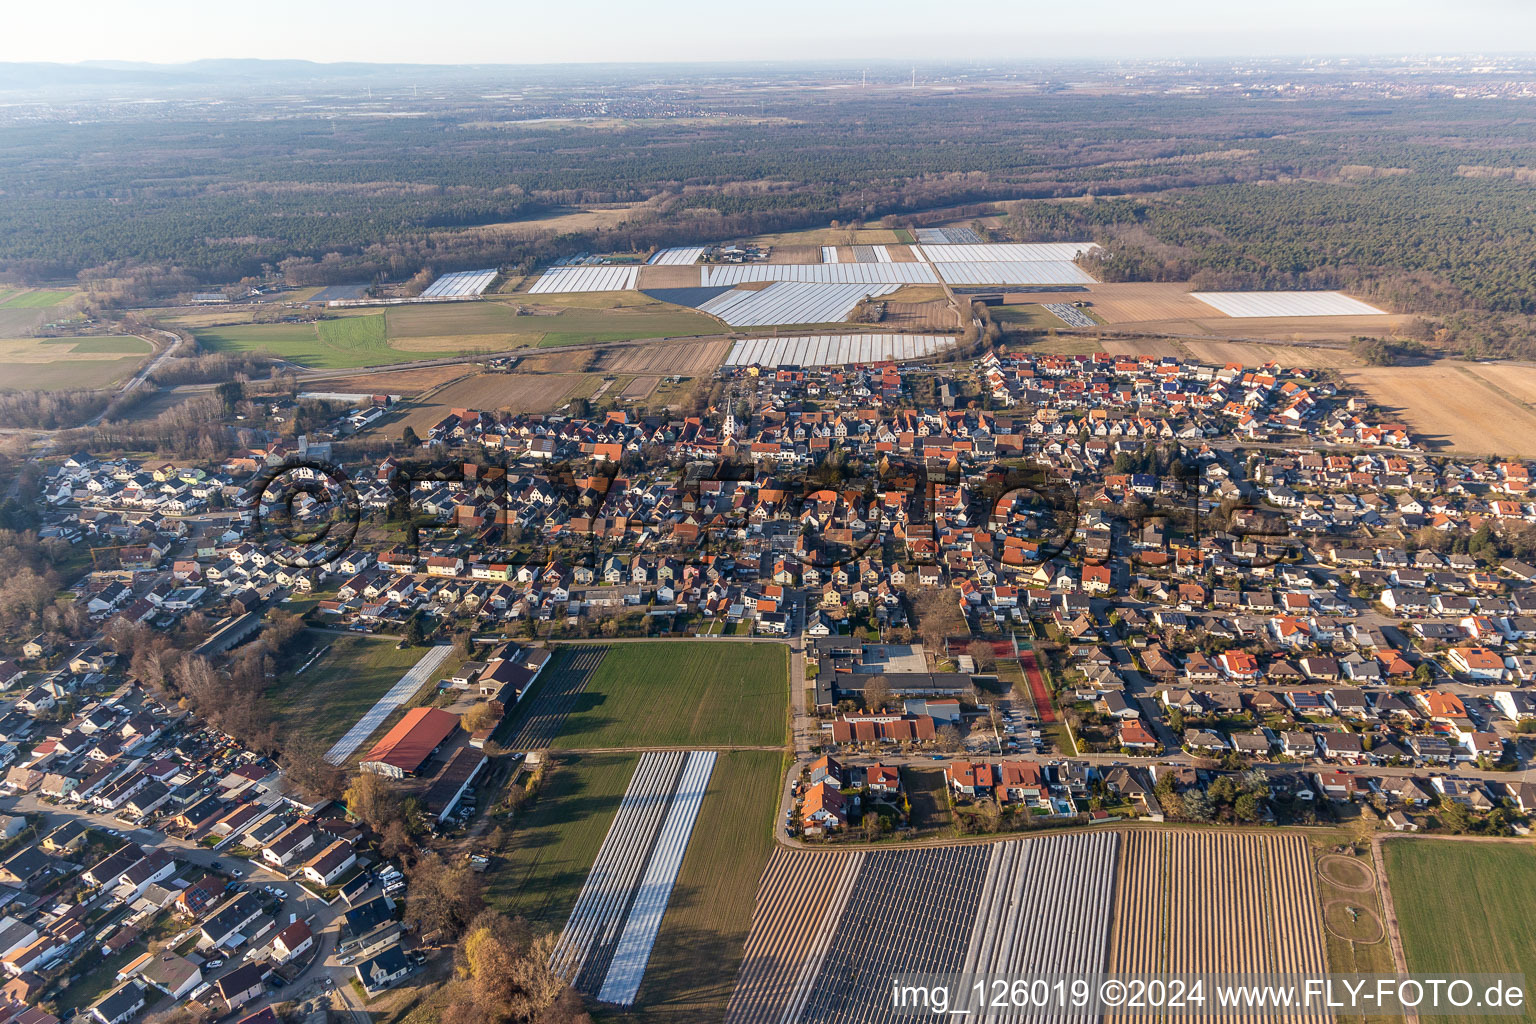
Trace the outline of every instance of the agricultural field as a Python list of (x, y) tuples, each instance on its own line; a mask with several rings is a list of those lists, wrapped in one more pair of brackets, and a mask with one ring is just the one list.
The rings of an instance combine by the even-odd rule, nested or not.
[(516, 723), (518, 729), (507, 746), (515, 750), (542, 750), (547, 748), (560, 730), (566, 716), (574, 705), (579, 693), (584, 690), (592, 675), (607, 653), (609, 648), (598, 646), (579, 646), (557, 651), (551, 664), (546, 667), (532, 694), (524, 697)]
[(608, 372), (693, 376), (711, 373), (722, 362), (734, 343), (727, 339), (621, 347), (605, 350), (597, 367)]
[(661, 641), (613, 645), (578, 698), (553, 745), (556, 749), (595, 749), (633, 746), (666, 747), (751, 746), (776, 747), (785, 744), (787, 731), (788, 680), (787, 648), (777, 643), (754, 643)]
[[(1408, 971), (1423, 973), (1528, 973), (1536, 958), (1536, 849), (1525, 843), (1490, 843), (1435, 839), (1390, 839), (1382, 847)], [(1528, 1008), (1524, 1020), (1531, 1020), (1534, 1014)], [(1487, 1019), (1446, 1017), (1451, 1020)]]
[(390, 347), (386, 338), (378, 336), (375, 330), (337, 326), (341, 319), (316, 323), (232, 324), (191, 328), (201, 349), (212, 352), (268, 352), (282, 359), (305, 366), (319, 369), (365, 367), (432, 357), (433, 353), (404, 351)]
[[(1467, 364), (1445, 359), (1424, 365), (1368, 368), (1340, 371), (1346, 383), (1386, 410), (1388, 419), (1399, 418), (1409, 425), (1417, 440), (1433, 448), (1449, 449), (1472, 455), (1536, 456), (1536, 409), (1516, 396), (1520, 393), (1502, 386), (1502, 373), (1480, 374)], [(1526, 378), (1523, 373), (1514, 375), (1518, 381)]]
[(782, 779), (782, 755), (770, 751), (720, 751), (700, 813), (700, 820), (679, 873), (633, 1016), (652, 1024), (714, 1024), (722, 1019), (752, 921), (757, 886), (770, 857), (779, 852), (772, 835)]
[[(891, 1018), (870, 1008), (889, 1005), (880, 988), (892, 975), (909, 972), (984, 974), (1085, 973), (1102, 971), (1108, 947), (1119, 834), (1107, 832), (1058, 834), (1006, 842), (922, 849), (837, 852), (776, 849), (759, 887), (757, 909), (726, 1016), (727, 1024)], [(980, 1008), (957, 1005), (954, 1012), (991, 1020), (1004, 1018)]]
[[(1077, 833), (991, 844), (980, 903), (966, 951), (963, 972), (1020, 977), (1051, 972), (1088, 973), (1103, 969), (1108, 948), (1119, 834), (1112, 832)], [(971, 1005), (972, 1013), (985, 1019), (1003, 1019), (980, 1005)], [(1067, 1014), (1064, 1019), (1084, 1021), (1096, 1019), (1095, 1013)], [(1050, 921), (1050, 928), (1037, 927), (1039, 921)]]
[(895, 244), (906, 240), (899, 237), (896, 230), (880, 228), (845, 227), (835, 228), (828, 227), (759, 235), (745, 240), (741, 244), (745, 246), (771, 247), (778, 248), (789, 246), (802, 247), (829, 245), (864, 245)]
[(720, 334), (720, 322), (695, 311), (658, 301), (633, 290), (595, 294), (519, 296), (531, 314), (517, 318), (521, 330), (537, 330), (540, 334), (538, 344), (543, 347), (622, 341), (649, 338), (679, 338)]
[(799, 1020), (810, 1024), (869, 1019), (872, 1007), (889, 1006), (888, 988), (891, 976), (907, 973), (948, 974), (961, 971), (990, 857), (989, 848), (983, 844), (875, 851), (867, 854)]
[(1515, 402), (1536, 408), (1536, 364), (1507, 361), (1488, 363), (1478, 362), (1456, 363), (1458, 370), (1475, 375)]
[[(1284, 973), (1320, 975), (1328, 968), (1317, 885), (1306, 838), (1299, 834), (1153, 830), (1136, 830), (1124, 834), (1115, 898), (1114, 928), (1109, 959), (1110, 973)], [(1135, 1019), (1121, 1014), (1108, 1014), (1106, 1020)], [(1325, 1020), (1320, 1012), (1297, 1020)]]
[(991, 307), (990, 312), (993, 321), (1006, 330), (1040, 331), (1061, 329), (1065, 326), (1059, 319), (1043, 308), (1040, 303), (998, 305)]
[(1272, 361), (1288, 367), (1323, 368), (1339, 369), (1361, 367), (1363, 362), (1346, 347), (1299, 346), (1264, 343), (1183, 339), (1180, 343), (1198, 360), (1214, 364), (1240, 363), (1246, 366), (1259, 366)]
[(0, 293), (0, 309), (46, 309), (59, 305), (76, 294), (72, 289), (25, 289), (23, 290), (11, 290)]
[(506, 827), (510, 838), (501, 857), (487, 876), (487, 902), (510, 915), (521, 915), (540, 928), (557, 929), (564, 924), (591, 869), (638, 763), (639, 754), (601, 753), (558, 757), (546, 760), (545, 778), (536, 798), (518, 811)]
[(795, 850), (775, 848), (761, 881), (751, 928), (724, 1019), (727, 1024), (769, 1024), (798, 1020), (863, 864), (866, 853)]
[(558, 941), (553, 960), (559, 970), (570, 977), (577, 990), (611, 1004), (627, 1006), (634, 1004), (717, 758), (714, 751), (662, 751), (643, 754)]
[(1194, 318), (1209, 318), (1214, 314), (1212, 308), (1192, 297), (1186, 284), (1179, 283), (1098, 283), (1087, 287), (1088, 294), (1062, 293), (1062, 298), (1042, 297), (1041, 301), (1068, 301), (1089, 300), (1094, 313), (1107, 323), (1116, 324), (1149, 321), (1170, 321)]
[[(505, 410), (517, 413), (547, 412), (559, 407), (584, 388), (590, 388), (590, 375), (577, 373), (565, 374), (531, 374), (515, 373), (480, 373), (447, 384), (422, 401), (400, 403), (397, 414), (388, 418), (375, 428), (393, 437), (399, 437), (406, 426), (410, 426), (420, 435), (455, 408), (471, 408), (489, 411)], [(332, 390), (336, 386), (327, 380), (319, 390)]]
[(656, 337), (686, 337), (719, 333), (720, 324), (711, 318), (630, 292), (603, 296), (536, 296), (535, 304), (494, 301), (413, 304), (372, 311), (366, 308), (308, 323), (252, 324), (246, 314), (226, 311), (185, 314), (172, 321), (193, 331), (201, 346), (210, 351), (268, 351), (291, 362), (317, 369), (357, 368), (479, 352), (499, 352), (528, 347), (602, 343)]
[(309, 390), (341, 393), (388, 394), (411, 397), (477, 371), (474, 366), (454, 365), (442, 365), (307, 379), (304, 383)]
[(421, 648), (397, 649), (395, 640), (306, 629), (292, 642), (297, 653), (290, 660), (293, 667), (277, 676), (266, 691), (281, 729), (306, 735), (330, 745), (345, 734), (423, 657)]
[(125, 336), (91, 336), (83, 337), (0, 339), (0, 390), (91, 388), (105, 388), (128, 378), (152, 351), (152, 345), (138, 338)]

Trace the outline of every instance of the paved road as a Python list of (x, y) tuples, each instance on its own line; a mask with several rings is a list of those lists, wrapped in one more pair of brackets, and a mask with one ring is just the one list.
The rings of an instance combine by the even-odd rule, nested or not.
[[(246, 1012), (255, 1012), (268, 1003), (286, 1002), (302, 997), (307, 988), (316, 996), (324, 992), (327, 978), (340, 991), (354, 972), (334, 962), (335, 950), (339, 940), (340, 916), (348, 907), (341, 899), (329, 906), (309, 895), (303, 887), (284, 875), (223, 851), (212, 850), (184, 839), (145, 828), (133, 828), (107, 814), (67, 804), (53, 805), (45, 803), (34, 794), (24, 794), (0, 798), (0, 811), (11, 814), (33, 814), (41, 816), (43, 833), (72, 821), (82, 821), (102, 830), (116, 830), (125, 838), (149, 848), (168, 849), (178, 860), (210, 868), (216, 863), (225, 871), (237, 867), (243, 874), (242, 880), (258, 890), (269, 885), (285, 893), (284, 913), (296, 913), (310, 924), (320, 948), (309, 968), (290, 986), (272, 991), (268, 997), (245, 1008)], [(221, 970), (205, 973), (205, 980), (238, 968), (244, 960), (232, 957)], [(367, 1024), (365, 1015), (358, 1024)]]

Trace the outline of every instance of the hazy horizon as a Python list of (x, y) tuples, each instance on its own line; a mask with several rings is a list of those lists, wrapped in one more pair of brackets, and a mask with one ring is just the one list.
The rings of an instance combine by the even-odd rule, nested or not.
[(520, 8), (484, 0), (462, 0), (450, 10), (433, 16), (395, 0), (369, 4), (348, 0), (319, 5), (276, 0), (253, 13), (172, 0), (134, 7), (100, 0), (86, 0), (71, 13), (68, 33), (59, 31), (57, 13), (32, 4), (14, 11), (0, 46), (0, 61), (76, 63), (110, 61), (174, 64), (213, 59), (309, 60), (323, 63), (524, 64), (880, 60), (937, 62), (1078, 59), (1450, 55), (1510, 53), (1508, 40), (1536, 38), (1536, 6), (1513, 0), (1468, 0), (1452, 5), (1441, 0), (1290, 0), (1256, 9), (1212, 0), (1169, 0), (1156, 6), (1132, 0), (1104, 0), (1087, 14), (1053, 5), (981, 0), (948, 8), (936, 19), (933, 6), (908, 0), (856, 0), (835, 6), (800, 0), (785, 0), (767, 16), (754, 8), (681, 0), (646, 5), (600, 2), (579, 10), (549, 5)]

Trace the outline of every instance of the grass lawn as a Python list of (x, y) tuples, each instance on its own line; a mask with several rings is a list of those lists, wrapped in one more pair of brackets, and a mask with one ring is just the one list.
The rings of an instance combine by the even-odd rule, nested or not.
[(0, 304), (0, 308), (16, 309), (45, 308), (56, 306), (76, 293), (70, 289), (37, 289), (18, 293), (9, 293)]
[(788, 669), (787, 648), (781, 644), (757, 643), (659, 641), (613, 644), (573, 709), (554, 745), (559, 748), (590, 749), (636, 746), (769, 746), (787, 743)]
[(541, 926), (556, 930), (563, 926), (610, 825), (638, 761), (638, 754), (603, 753), (555, 757), (547, 769), (543, 787), (533, 804), (519, 813), (508, 829), (510, 836), (503, 855), (486, 875), (488, 903), (510, 915), (520, 915)]
[[(1409, 971), (1419, 973), (1525, 973), (1536, 961), (1536, 850), (1527, 843), (1487, 843), (1429, 839), (1395, 839), (1385, 843), (1384, 854)], [(1536, 1019), (1528, 1005), (1524, 1020)], [(1479, 1019), (1446, 1017), (1442, 1020)]]
[(719, 754), (637, 1000), (638, 1009), (624, 1019), (660, 1023), (720, 1021), (733, 986), (752, 916), (759, 880), (773, 848), (772, 827), (782, 783), (782, 754), (769, 752), (729, 751)]
[[(307, 733), (330, 744), (346, 733), (424, 654), (425, 648), (396, 649), (396, 640), (307, 630), (294, 641), (295, 649), (303, 651), (292, 660), (292, 669), (279, 675), (266, 691), (281, 727)], [(298, 674), (312, 655), (328, 646), (330, 650)], [(366, 742), (358, 750), (367, 750)]]

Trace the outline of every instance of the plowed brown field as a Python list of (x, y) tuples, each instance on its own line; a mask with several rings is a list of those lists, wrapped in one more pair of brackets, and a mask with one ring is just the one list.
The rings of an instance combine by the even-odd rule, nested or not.
[(1511, 374), (1508, 382), (1499, 367), (1485, 367), (1444, 360), (1419, 366), (1369, 367), (1341, 372), (1348, 384), (1409, 425), (1416, 439), (1433, 447), (1448, 447), (1467, 454), (1517, 456), (1536, 456), (1536, 408), (1522, 400), (1530, 385), (1530, 368)]
[(776, 846), (762, 880), (736, 986), (731, 995), (725, 1017), (726, 1024), (777, 1024), (784, 1020), (795, 1021), (804, 1004), (863, 862), (864, 854), (791, 850)]
[(608, 349), (599, 364), (600, 370), (617, 373), (656, 374), (693, 376), (712, 372), (724, 359), (732, 344), (727, 338), (693, 342), (680, 342)]
[(408, 397), (472, 372), (474, 368), (461, 365), (446, 365), (373, 373), (362, 373), (350, 376), (321, 378), (306, 385), (306, 390), (379, 394), (397, 394)]
[(490, 411), (507, 410), (516, 413), (547, 412), (560, 406), (588, 377), (584, 374), (514, 374), (481, 374), (450, 384), (433, 394), (430, 399), (409, 409), (403, 417), (391, 421), (383, 429), (389, 436), (399, 436), (408, 424), (420, 435), (454, 408), (467, 408)]
[[(1122, 855), (1109, 969), (1111, 973), (1237, 973), (1322, 975), (1328, 969), (1320, 903), (1306, 840), (1302, 835), (1160, 830), (1127, 832)], [(1332, 1019), (1326, 1013), (1297, 1011), (1278, 1019), (1316, 1024)], [(1194, 1022), (1221, 1019), (1213, 1013), (1187, 1016)], [(1109, 1014), (1106, 1021), (1133, 1020), (1128, 1014)]]

